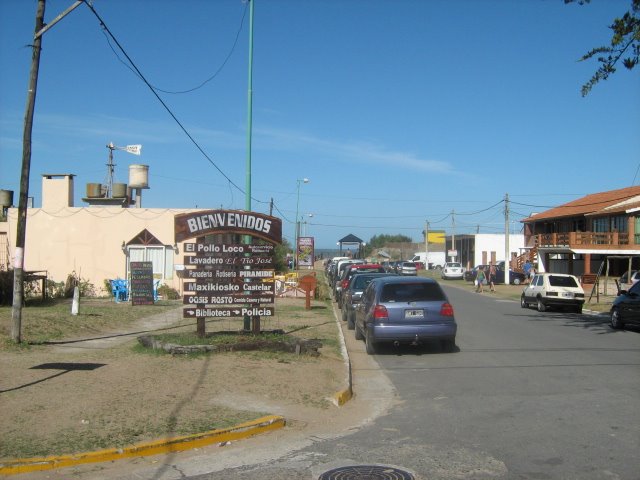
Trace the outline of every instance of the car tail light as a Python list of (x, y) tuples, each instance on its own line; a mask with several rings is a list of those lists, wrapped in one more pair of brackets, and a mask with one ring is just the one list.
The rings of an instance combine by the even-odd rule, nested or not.
[(451, 304), (447, 302), (446, 302), (442, 304), (440, 312), (440, 315), (449, 317), (453, 317), (454, 316), (454, 312), (453, 308)]
[(373, 316), (374, 320), (377, 320), (388, 319), (388, 313), (386, 307), (382, 305), (377, 305), (374, 307)]
[(347, 290), (349, 284), (349, 280), (345, 279), (344, 279), (341, 284), (341, 285), (342, 290)]

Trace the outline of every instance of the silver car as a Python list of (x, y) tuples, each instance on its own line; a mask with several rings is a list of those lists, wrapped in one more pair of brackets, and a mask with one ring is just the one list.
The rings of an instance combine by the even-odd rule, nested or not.
[(397, 273), (400, 275), (417, 275), (417, 267), (415, 263), (410, 261), (406, 261), (400, 263), (397, 268)]

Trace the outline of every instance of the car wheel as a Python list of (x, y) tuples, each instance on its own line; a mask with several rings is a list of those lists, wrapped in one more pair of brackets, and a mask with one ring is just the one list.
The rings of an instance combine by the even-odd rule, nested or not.
[(345, 308), (344, 308), (340, 311), (342, 311), (341, 315), (342, 319), (343, 322), (347, 320), (347, 316), (348, 316)]
[(622, 318), (618, 309), (616, 308), (611, 311), (610, 323), (611, 323), (612, 328), (616, 329), (620, 329), (624, 328), (624, 324)]
[(357, 324), (357, 322), (354, 326), (355, 332), (355, 339), (358, 340), (363, 340), (364, 338), (364, 334), (363, 336), (362, 332)]
[(456, 346), (455, 339), (448, 339), (450, 340), (445, 340), (442, 342), (442, 346), (444, 351), (450, 353), (454, 352), (456, 350)]
[(537, 308), (538, 312), (545, 312), (547, 308), (546, 307), (546, 306), (540, 298), (538, 298), (537, 301)]
[(367, 329), (366, 334), (365, 344), (366, 346), (366, 353), (370, 355), (375, 354), (376, 352), (376, 348), (374, 342), (372, 338), (371, 330)]
[(519, 285), (521, 284), (521, 280), (520, 279), (516, 277), (515, 279), (514, 277), (513, 284), (515, 285)]
[(525, 297), (523, 293), (521, 296), (520, 305), (521, 303), (521, 308), (527, 308), (528, 306), (527, 302), (525, 301)]
[(348, 315), (347, 318), (347, 326), (348, 330), (354, 330), (355, 326), (355, 323), (352, 315)]

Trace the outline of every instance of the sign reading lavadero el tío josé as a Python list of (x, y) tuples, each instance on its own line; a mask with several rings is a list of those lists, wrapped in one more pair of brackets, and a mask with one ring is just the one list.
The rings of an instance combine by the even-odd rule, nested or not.
[(130, 294), (132, 305), (151, 305), (154, 303), (153, 280), (153, 262), (130, 262), (129, 266), (130, 270)]
[[(187, 306), (183, 312), (184, 318), (196, 318), (198, 334), (205, 335), (205, 320), (216, 318), (251, 318), (254, 322), (254, 331), (259, 329), (259, 316), (274, 316), (274, 308), (263, 305), (274, 303), (275, 298), (273, 261), (274, 245), (281, 243), (282, 224), (280, 219), (254, 212), (222, 210), (210, 210), (177, 215), (175, 219), (175, 242), (182, 242), (194, 238), (196, 242), (184, 242), (184, 277), (185, 283), (183, 302)], [(221, 238), (218, 234), (225, 234), (225, 242), (214, 242), (211, 238)], [(252, 238), (250, 242), (239, 242), (239, 236)], [(229, 234), (236, 234), (238, 241), (229, 242)]]

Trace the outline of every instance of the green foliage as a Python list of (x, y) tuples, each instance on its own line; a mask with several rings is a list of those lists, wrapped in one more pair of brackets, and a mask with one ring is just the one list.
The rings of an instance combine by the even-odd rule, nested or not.
[(291, 245), (287, 240), (283, 238), (282, 244), (276, 246), (274, 250), (274, 268), (277, 274), (282, 274), (288, 272), (288, 267), (286, 259), (286, 256), (289, 251), (291, 251)]
[(379, 235), (375, 235), (370, 239), (368, 244), (364, 248), (364, 256), (370, 255), (375, 249), (382, 248), (392, 243), (411, 243), (413, 240), (405, 235), (399, 234), (393, 235), (381, 234)]
[(165, 284), (164, 284), (158, 287), (158, 293), (163, 299), (170, 300), (176, 300), (180, 298), (180, 296), (178, 292), (173, 288)]
[[(594, 47), (579, 60), (584, 61), (596, 57), (600, 66), (588, 82), (582, 86), (581, 91), (583, 97), (587, 95), (597, 83), (608, 78), (612, 74), (616, 72), (616, 66), (620, 61), (624, 67), (631, 71), (640, 61), (640, 0), (632, 0), (630, 9), (620, 18), (615, 18), (609, 27), (613, 32), (609, 46)], [(583, 5), (590, 2), (590, 0), (577, 0), (579, 4)], [(576, 2), (576, 0), (564, 0), (566, 4)]]

